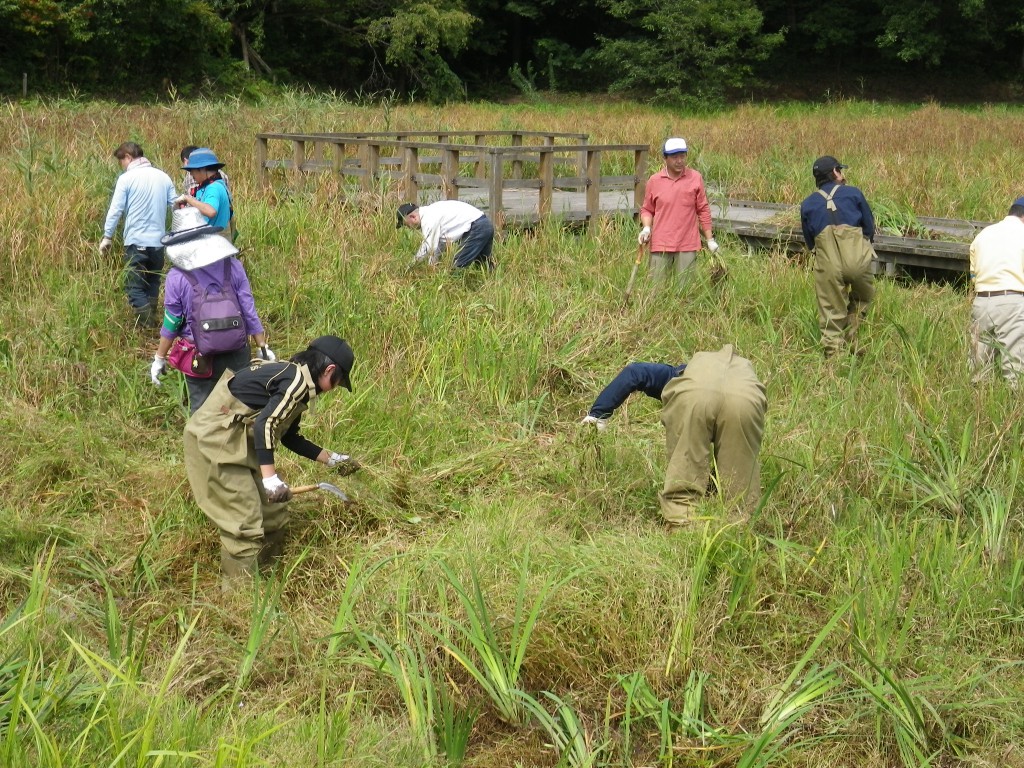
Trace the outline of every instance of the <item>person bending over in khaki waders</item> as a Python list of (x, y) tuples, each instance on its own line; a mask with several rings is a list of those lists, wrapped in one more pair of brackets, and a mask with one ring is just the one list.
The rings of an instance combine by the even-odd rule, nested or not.
[(339, 385), (351, 390), (350, 375), (355, 357), (347, 341), (334, 336), (321, 336), (287, 361), (255, 361), (236, 373), (226, 372), (202, 406), (189, 418), (184, 431), (186, 471), (197, 504), (220, 530), (222, 585), (228, 591), (236, 582), (253, 576), (259, 565), (271, 565), (282, 553), (288, 515), (286, 502), (291, 498), (290, 487), (278, 477), (273, 454), (279, 444), (308, 459), (318, 461), (346, 475), (357, 470), (360, 464), (350, 457), (325, 450), (300, 435), (300, 418), (313, 399)]
[(609, 416), (634, 392), (638, 390), (663, 402), (662, 421), (666, 429), (667, 469), (660, 498), (663, 517), (670, 526), (679, 526), (700, 520), (697, 509), (709, 486), (713, 457), (721, 492), (726, 502), (744, 510), (743, 520), (760, 499), (760, 478), (759, 455), (767, 406), (765, 388), (757, 378), (750, 361), (735, 354), (730, 344), (715, 352), (697, 352), (687, 365), (673, 366), (655, 363), (633, 363), (624, 368), (597, 398), (582, 422), (605, 430)]

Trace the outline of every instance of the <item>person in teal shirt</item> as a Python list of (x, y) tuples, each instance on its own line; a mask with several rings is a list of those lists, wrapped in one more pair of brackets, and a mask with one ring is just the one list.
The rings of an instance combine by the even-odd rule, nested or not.
[(224, 233), (233, 239), (232, 212), (231, 200), (226, 184), (219, 171), (224, 165), (209, 148), (199, 148), (192, 151), (182, 168), (190, 172), (198, 187), (194, 195), (182, 194), (176, 201), (181, 205), (188, 205), (196, 208), (211, 226), (222, 227)]

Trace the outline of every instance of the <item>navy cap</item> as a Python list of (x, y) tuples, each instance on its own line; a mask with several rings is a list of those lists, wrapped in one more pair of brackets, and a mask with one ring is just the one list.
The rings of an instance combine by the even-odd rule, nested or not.
[(403, 203), (397, 210), (397, 228), (401, 228), (405, 222), (405, 217), (414, 211), (418, 209), (418, 205), (411, 203)]
[(842, 163), (832, 156), (823, 156), (815, 160), (812, 168), (812, 172), (815, 178), (819, 180), (824, 179), (826, 180), (830, 178), (833, 171), (837, 169), (845, 169), (850, 167)]

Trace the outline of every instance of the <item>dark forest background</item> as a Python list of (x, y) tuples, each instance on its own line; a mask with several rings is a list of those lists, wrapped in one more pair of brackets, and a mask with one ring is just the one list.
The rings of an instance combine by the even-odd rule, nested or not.
[(26, 76), (31, 92), (75, 91), (123, 98), (167, 94), (187, 97), (228, 92), (257, 94), (267, 84), (300, 85), (371, 98), (386, 94), (435, 102), (464, 99), (489, 99), (542, 92), (607, 92), (695, 107), (748, 97), (817, 98), (831, 94), (867, 98), (931, 96), (955, 101), (1015, 100), (1024, 82), (1024, 12), (1006, 0), (850, 0), (846, 2), (806, 0), (459, 0), (183, 0), (0, 0), (0, 87), (7, 95), (20, 93)]

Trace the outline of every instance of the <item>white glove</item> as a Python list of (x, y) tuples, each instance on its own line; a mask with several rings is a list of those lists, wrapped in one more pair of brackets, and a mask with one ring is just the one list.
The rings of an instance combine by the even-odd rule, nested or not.
[(277, 360), (276, 354), (267, 346), (261, 346), (259, 353), (260, 358), (266, 361), (273, 362)]
[(158, 355), (154, 355), (154, 358), (150, 368), (150, 375), (152, 383), (156, 386), (161, 386), (160, 376), (165, 372), (167, 363), (166, 358), (163, 358)]
[(709, 238), (707, 241), (707, 248), (711, 254), (715, 253), (719, 250), (719, 246), (717, 242), (714, 238)]
[(651, 238), (651, 226), (644, 226), (639, 233), (638, 238), (638, 243), (642, 245), (648, 243)]
[(262, 479), (263, 486), (267, 496), (268, 500), (275, 503), (288, 501), (291, 497), (291, 492), (289, 486), (276, 474)]
[(183, 207), (187, 205), (191, 196), (186, 193), (184, 193), (173, 199), (173, 202), (175, 205)]
[(361, 468), (360, 463), (349, 455), (345, 454), (339, 454), (335, 452), (331, 452), (326, 463), (327, 467), (332, 468), (337, 468), (340, 475), (347, 476), (352, 474)]
[(112, 240), (107, 237), (103, 237), (98, 247), (99, 253), (102, 255), (106, 255), (111, 248), (112, 244)]
[(606, 429), (608, 421), (608, 419), (596, 417), (588, 414), (582, 419), (581, 424), (591, 424), (595, 425), (598, 431), (602, 431)]

